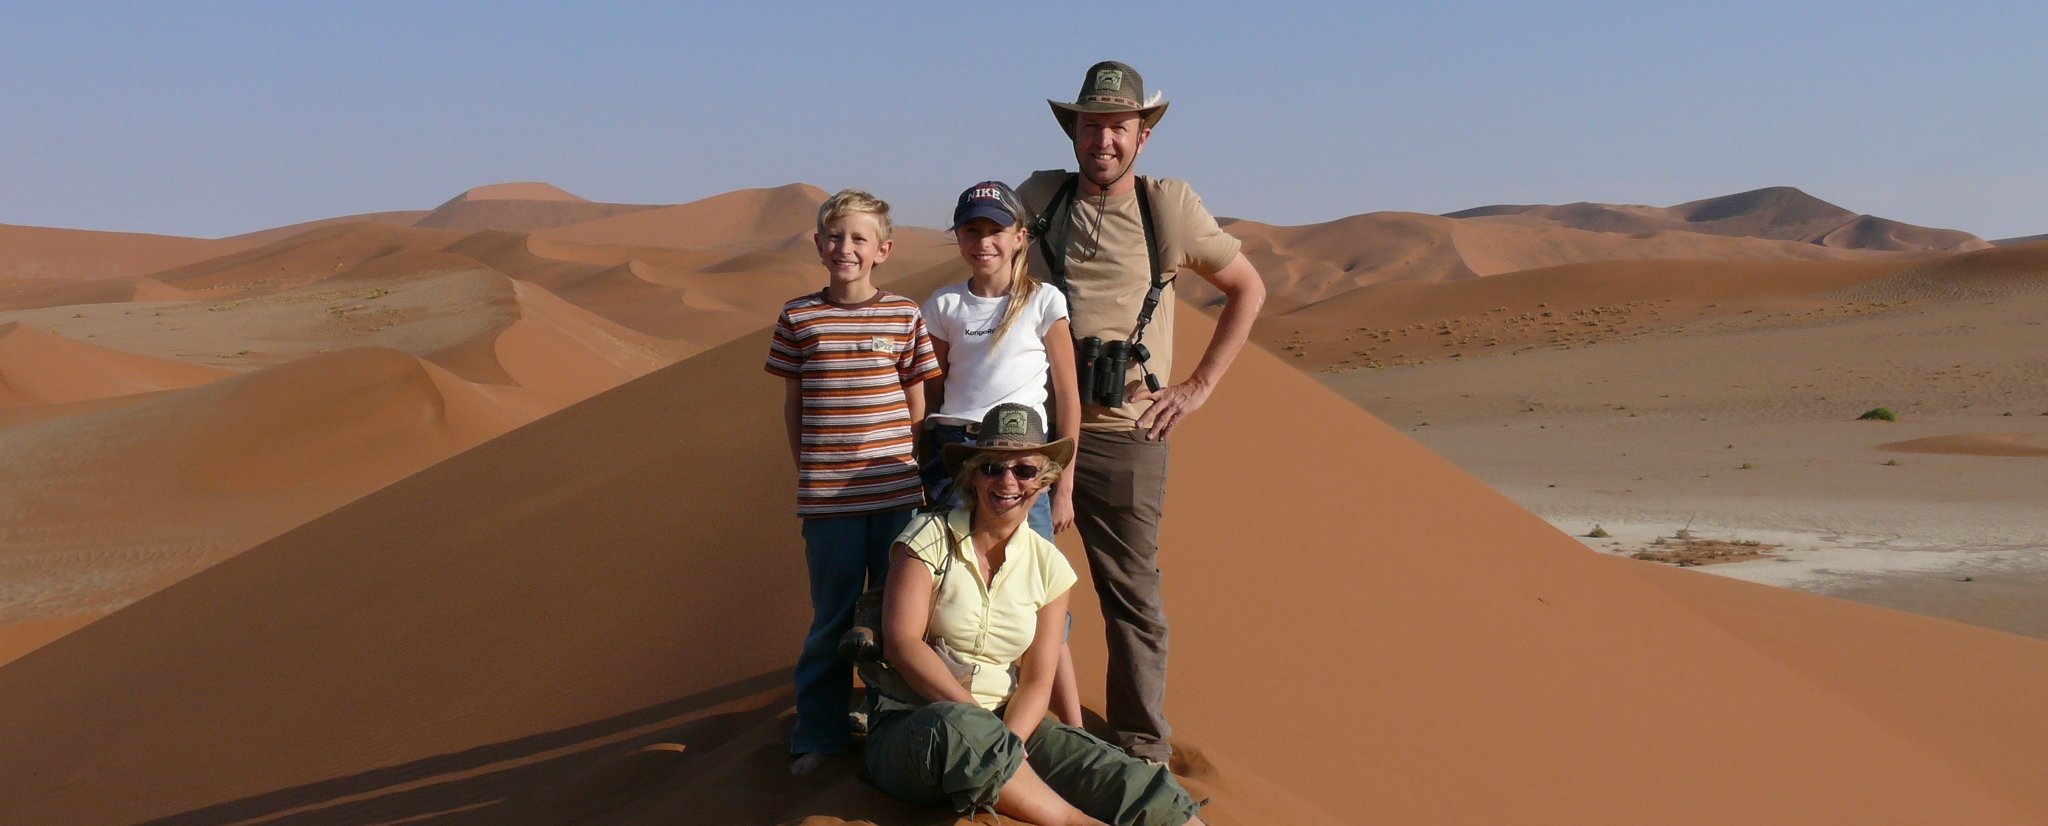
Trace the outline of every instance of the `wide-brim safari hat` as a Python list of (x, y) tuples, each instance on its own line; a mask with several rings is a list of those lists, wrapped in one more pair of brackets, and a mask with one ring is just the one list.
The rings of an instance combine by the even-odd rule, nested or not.
[(1129, 65), (1116, 61), (1103, 61), (1089, 68), (1075, 102), (1068, 103), (1047, 99), (1054, 115), (1070, 138), (1074, 136), (1079, 116), (1083, 113), (1106, 113), (1129, 112), (1138, 113), (1144, 129), (1152, 128), (1163, 116), (1169, 104), (1157, 93), (1147, 98), (1141, 75)]
[(1070, 437), (1048, 442), (1044, 425), (1038, 413), (1030, 406), (1014, 403), (1003, 403), (992, 408), (984, 415), (975, 443), (948, 444), (943, 447), (943, 457), (949, 475), (957, 475), (963, 463), (972, 456), (985, 455), (1006, 456), (1032, 454), (1044, 455), (1051, 463), (1064, 467), (1070, 464), (1075, 451), (1075, 441)]

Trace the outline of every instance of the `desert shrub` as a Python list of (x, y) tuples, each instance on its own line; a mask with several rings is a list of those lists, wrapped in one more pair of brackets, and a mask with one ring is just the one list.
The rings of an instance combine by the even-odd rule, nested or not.
[(1897, 414), (1889, 408), (1880, 406), (1869, 410), (1859, 416), (1857, 420), (1872, 420), (1892, 422), (1897, 422)]

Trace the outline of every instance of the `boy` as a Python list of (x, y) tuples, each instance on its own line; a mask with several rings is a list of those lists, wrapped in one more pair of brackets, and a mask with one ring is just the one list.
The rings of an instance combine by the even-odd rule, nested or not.
[(791, 738), (792, 774), (809, 775), (829, 756), (851, 749), (848, 715), (852, 684), (851, 666), (837, 658), (837, 641), (851, 627), (854, 605), (865, 587), (880, 585), (888, 567), (888, 550), (924, 499), (913, 450), (914, 434), (924, 415), (924, 395), (915, 387), (940, 372), (916, 302), (875, 288), (871, 274), (890, 254), (888, 205), (866, 192), (848, 189), (835, 194), (820, 206), (814, 242), (830, 280), (824, 290), (788, 301), (779, 316), (765, 369), (787, 380), (784, 411), (789, 448), (798, 470), (798, 515), (802, 518), (814, 616), (795, 671), (798, 719)]

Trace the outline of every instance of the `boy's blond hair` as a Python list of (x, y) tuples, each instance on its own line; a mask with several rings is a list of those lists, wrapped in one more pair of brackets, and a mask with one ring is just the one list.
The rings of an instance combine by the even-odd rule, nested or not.
[(837, 192), (822, 203), (818, 213), (816, 231), (821, 234), (826, 231), (827, 223), (850, 214), (865, 213), (874, 216), (880, 228), (880, 237), (876, 241), (887, 241), (892, 233), (892, 224), (889, 215), (889, 204), (865, 191), (849, 188)]

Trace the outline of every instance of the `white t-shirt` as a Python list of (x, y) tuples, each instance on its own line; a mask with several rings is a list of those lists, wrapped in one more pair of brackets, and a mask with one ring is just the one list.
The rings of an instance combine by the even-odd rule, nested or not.
[(974, 295), (965, 281), (939, 289), (926, 302), (921, 310), (930, 335), (946, 342), (949, 348), (944, 376), (944, 400), (942, 409), (930, 415), (947, 424), (978, 424), (989, 409), (1005, 402), (1030, 405), (1045, 421), (1049, 364), (1043, 340), (1056, 322), (1069, 316), (1064, 294), (1050, 285), (1040, 284), (999, 342), (989, 346), (1011, 297), (985, 298)]

